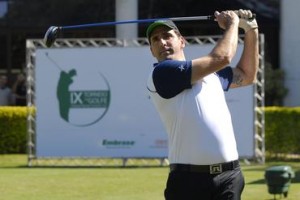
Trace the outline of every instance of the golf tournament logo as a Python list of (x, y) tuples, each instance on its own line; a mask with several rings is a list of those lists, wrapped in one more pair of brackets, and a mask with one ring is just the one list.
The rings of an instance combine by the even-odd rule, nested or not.
[(108, 110), (110, 103), (110, 89), (109, 84), (107, 80), (104, 75), (99, 72), (95, 72), (84, 70), (82, 70), (78, 73), (79, 70), (71, 69), (67, 71), (58, 66), (54, 60), (46, 54), (49, 59), (60, 69), (59, 79), (57, 83), (56, 93), (58, 102), (59, 115), (63, 120), (72, 125), (81, 127), (93, 125), (99, 121), (104, 117)]

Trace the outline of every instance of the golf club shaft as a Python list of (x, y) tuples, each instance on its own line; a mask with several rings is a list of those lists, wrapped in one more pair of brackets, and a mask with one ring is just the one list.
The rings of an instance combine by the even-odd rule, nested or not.
[(58, 28), (65, 30), (68, 29), (75, 29), (91, 27), (107, 26), (112, 25), (128, 24), (133, 23), (150, 23), (159, 20), (164, 20), (181, 21), (185, 21), (204, 20), (212, 20), (215, 18), (211, 15), (207, 15), (209, 16), (198, 16), (184, 17), (180, 17), (162, 18), (142, 19), (138, 20), (128, 20), (124, 21), (106, 22), (94, 23), (78, 25), (62, 26)]
[[(47, 47), (49, 47), (54, 43), (60, 32), (64, 30), (68, 30), (86, 28), (115, 25), (125, 24), (136, 23), (150, 23), (154, 22), (158, 20), (162, 20), (183, 21), (188, 21), (203, 20), (207, 20), (214, 21), (215, 17), (213, 15), (209, 15), (207, 16), (200, 16), (180, 17), (161, 18), (143, 19), (135, 20), (119, 21), (103, 22), (97, 23), (93, 23), (77, 25), (62, 26), (56, 27), (58, 26), (53, 26), (49, 27), (44, 37), (44, 41)], [(255, 19), (257, 15), (253, 14), (253, 17), (249, 20)]]

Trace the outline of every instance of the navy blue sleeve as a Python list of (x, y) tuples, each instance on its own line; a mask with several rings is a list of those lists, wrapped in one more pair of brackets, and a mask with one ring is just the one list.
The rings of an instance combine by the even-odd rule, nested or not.
[(180, 61), (170, 60), (166, 60), (161, 62), (156, 65), (152, 76), (154, 85), (158, 94), (162, 97), (167, 99), (171, 98), (175, 96), (184, 90), (192, 87), (191, 82), (191, 70), (192, 62), (190, 61)]
[(221, 70), (217, 72), (217, 76), (218, 75), (222, 85), (222, 87), (224, 91), (228, 91), (231, 83), (232, 83), (233, 76), (233, 72), (231, 67), (227, 66), (229, 67), (224, 68)]

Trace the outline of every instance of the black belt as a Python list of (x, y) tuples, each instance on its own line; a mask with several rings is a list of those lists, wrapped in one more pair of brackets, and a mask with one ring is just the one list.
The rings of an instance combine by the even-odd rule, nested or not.
[(229, 162), (226, 163), (222, 163), (209, 165), (199, 165), (181, 164), (170, 164), (170, 171), (176, 171), (193, 172), (204, 173), (215, 174), (219, 174), (225, 171), (233, 170), (239, 167), (239, 161), (237, 160)]

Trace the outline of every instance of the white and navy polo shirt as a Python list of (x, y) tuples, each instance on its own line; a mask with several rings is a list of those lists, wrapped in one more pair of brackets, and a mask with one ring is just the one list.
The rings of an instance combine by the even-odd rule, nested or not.
[(149, 77), (147, 87), (151, 98), (167, 131), (169, 144), (169, 159), (170, 163), (179, 163), (186, 164), (205, 165), (232, 161), (238, 159), (238, 155), (233, 128), (231, 120), (231, 116), (226, 103), (224, 92), (228, 90), (232, 79), (232, 70), (229, 66), (216, 73), (210, 74), (191, 86), (191, 79), (192, 61), (186, 61), (166, 60), (159, 63), (154, 64), (154, 68)]

